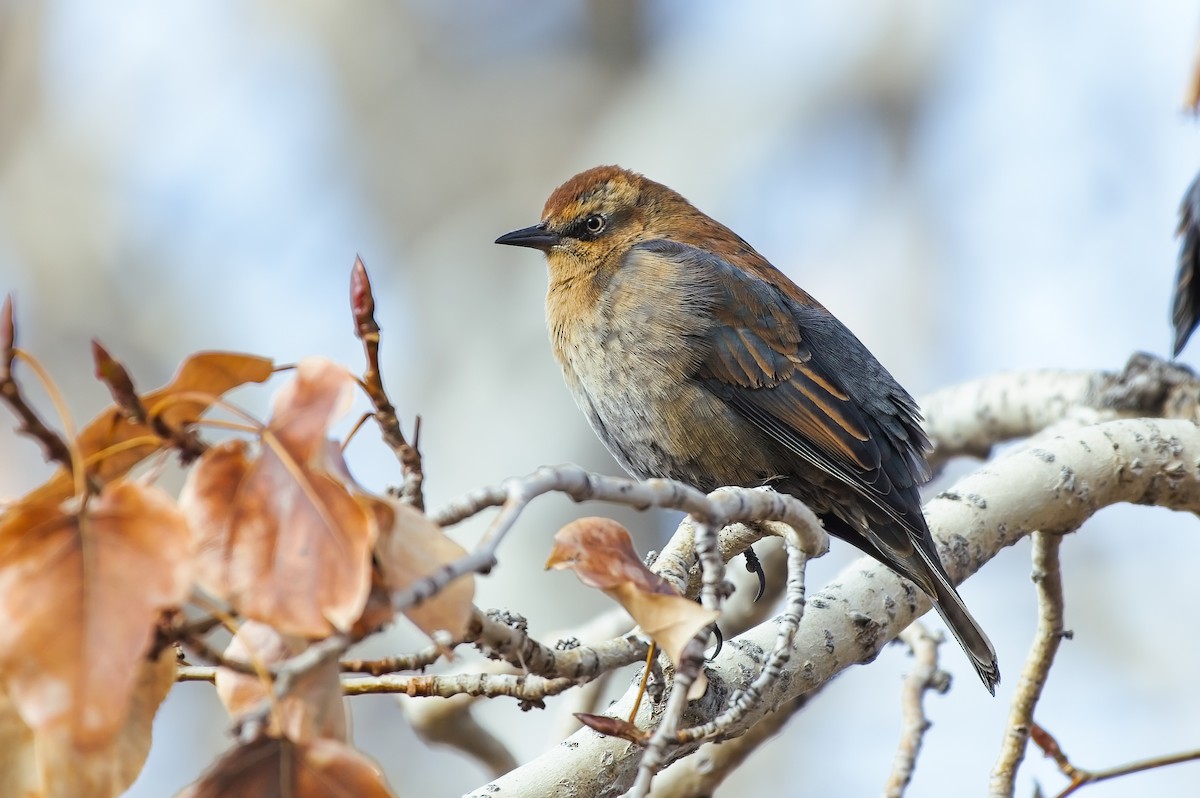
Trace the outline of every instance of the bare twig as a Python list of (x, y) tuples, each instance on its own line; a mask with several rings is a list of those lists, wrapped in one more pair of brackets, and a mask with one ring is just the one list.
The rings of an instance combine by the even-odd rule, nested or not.
[(924, 711), (924, 696), (930, 690), (945, 694), (950, 685), (949, 675), (938, 667), (938, 648), (944, 639), (940, 634), (932, 634), (921, 622), (915, 622), (901, 633), (900, 638), (910, 649), (915, 661), (912, 669), (904, 681), (901, 694), (903, 722), (899, 744), (884, 792), (886, 798), (901, 798), (911, 781), (925, 733), (931, 725)]
[[(548, 635), (547, 639), (557, 639), (556, 650), (570, 650), (596, 644), (591, 641), (604, 641), (616, 639), (626, 639), (635, 624), (624, 609), (618, 605), (599, 614), (580, 626)], [(580, 685), (578, 689), (566, 693), (556, 704), (557, 718), (548, 738), (556, 744), (581, 726), (574, 713), (593, 713), (610, 679), (615, 671), (609, 670), (594, 677)]]
[(1060, 770), (1071, 782), (1056, 798), (1065, 798), (1086, 785), (1161, 767), (1193, 761), (1200, 760), (1200, 749), (1144, 759), (1123, 765), (1101, 770), (1087, 770), (1073, 765), (1055, 738), (1041, 726), (1035, 723), (1031, 727), (1031, 737), (1047, 756), (1054, 759)]
[(15, 343), (15, 325), (12, 298), (9, 294), (0, 307), (0, 397), (21, 421), (16, 430), (41, 444), (46, 462), (56, 462), (69, 472), (73, 469), (73, 463), (70, 450), (63, 438), (47, 426), (25, 399), (12, 373), (12, 367), (18, 353)]
[[(373, 660), (344, 660), (339, 663), (342, 673), (360, 673), (377, 676), (404, 671), (416, 670), (420, 671), (441, 659), (447, 647), (437, 646), (430, 646), (416, 653)], [(459, 643), (451, 643), (451, 649)]]
[(206, 660), (216, 666), (249, 676), (261, 676), (264, 672), (273, 673), (272, 669), (256, 665), (252, 663), (228, 657), (198, 636), (180, 639), (180, 644), (191, 650), (200, 658)]
[(459, 695), (489, 698), (508, 697), (519, 699), (526, 709), (540, 704), (545, 698), (559, 694), (578, 684), (576, 680), (565, 678), (548, 679), (537, 675), (490, 673), (462, 673), (446, 675), (405, 675), (393, 674), (344, 680), (342, 689), (346, 695), (385, 694), (403, 694), (412, 697), (435, 697), (448, 698)]
[(1033, 713), (1040, 698), (1061, 641), (1065, 635), (1063, 625), (1063, 591), (1059, 557), (1062, 535), (1050, 532), (1038, 531), (1033, 533), (1033, 568), (1032, 577), (1037, 589), (1039, 612), (1037, 632), (1017, 686), (1001, 751), (991, 775), (989, 795), (995, 798), (1007, 798), (1014, 794), (1016, 774), (1025, 752), (1033, 723)]
[(399, 500), (424, 511), (422, 459), (419, 450), (420, 418), (414, 424), (413, 442), (409, 443), (402, 432), (396, 411), (383, 386), (379, 360), (380, 329), (374, 317), (375, 303), (365, 266), (360, 258), (356, 258), (352, 271), (350, 297), (356, 335), (362, 343), (366, 360), (366, 370), (362, 378), (362, 385), (375, 410), (375, 416), (385, 442), (395, 453), (402, 467), (403, 483), (399, 492)]
[(590, 646), (583, 645), (568, 649), (551, 648), (533, 639), (521, 628), (507, 624), (476, 609), (468, 626), (467, 635), (487, 656), (505, 661), (529, 673), (551, 678), (566, 678), (581, 682), (595, 678), (601, 674), (645, 659), (649, 644), (633, 635), (606, 641)]
[(217, 668), (212, 666), (178, 666), (176, 674), (176, 682), (185, 682), (198, 681), (211, 683), (215, 683)]
[[(468, 633), (486, 654), (496, 658), (489, 662), (459, 665), (464, 673), (472, 670), (489, 674), (507, 673), (517, 667), (509, 661), (530, 658), (578, 688), (568, 691), (560, 702), (570, 704), (595, 685), (602, 684), (615, 668), (627, 661), (632, 662), (645, 656), (646, 644), (638, 639), (624, 637), (634, 624), (625, 611), (617, 607), (575, 629), (551, 634), (548, 638), (562, 641), (551, 650), (529, 639), (522, 625), (502, 621), (500, 614), (475, 611)], [(514, 767), (515, 762), (504, 744), (480, 726), (471, 715), (471, 708), (480, 696), (460, 694), (441, 701), (413, 701), (403, 697), (400, 703), (414, 730), (428, 742), (452, 745), (480, 761), (498, 775)], [(531, 694), (520, 698), (523, 709), (540, 705), (541, 699)], [(558, 681), (541, 675), (549, 686)]]

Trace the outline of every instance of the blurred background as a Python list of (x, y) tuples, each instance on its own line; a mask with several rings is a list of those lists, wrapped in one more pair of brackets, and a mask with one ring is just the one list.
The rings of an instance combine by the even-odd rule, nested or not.
[[(82, 421), (106, 402), (92, 376), (87, 341), (97, 335), (147, 387), (163, 383), (186, 353), (211, 347), (253, 351), (284, 362), (319, 353), (360, 368), (346, 301), (349, 266), (361, 253), (376, 284), (388, 385), (406, 420), (421, 413), (429, 506), (544, 464), (568, 461), (619, 474), (572, 404), (548, 349), (543, 323), (544, 266), (536, 253), (492, 246), (496, 235), (535, 222), (551, 189), (583, 167), (617, 162), (669, 185), (736, 230), (843, 319), (915, 395), (1006, 368), (1120, 368), (1135, 349), (1166, 355), (1177, 201), (1200, 164), (1200, 127), (1180, 110), (1200, 23), (1197, 2), (882, 0), (717, 3), (688, 0), (393, 0), (347, 4), (301, 0), (0, 0), (0, 291), (15, 291), (21, 345), (46, 362)], [(1196, 518), (1122, 506), (1105, 511), (1063, 548), (1070, 641), (1063, 648), (1037, 715), (1080, 766), (1102, 767), (1200, 745), (1199, 649), (1192, 564), (1200, 560)], [(885, 783), (899, 729), (898, 684), (910, 660), (893, 646), (873, 666), (847, 672), (729, 782), (722, 795), (873, 795)], [(911, 792), (925, 797), (982, 794), (1036, 619), (1027, 541), (1005, 552), (962, 591), (998, 647), (1005, 680), (993, 701), (951, 643), (942, 662), (959, 679), (949, 695), (928, 700), (932, 722)], [(541, 572), (553, 531), (586, 510), (552, 498), (529, 513), (478, 590), (478, 604), (525, 612), (535, 634), (576, 623), (605, 605), (567, 574)], [(392, 698), (354, 699), (356, 741), (383, 765), (399, 795), (457, 795), (489, 780), (473, 760), (417, 742)], [(179, 685), (160, 713), (152, 756), (131, 797), (167, 796), (195, 778), (228, 743), (227, 720), (208, 685)], [(549, 712), (521, 713), (507, 700), (481, 712), (524, 761), (548, 746)], [(0, 495), (17, 495), (47, 476), (36, 446), (13, 435), (7, 417), (0, 425)], [(1194, 794), (1199, 765), (1184, 765), (1089, 788), (1089, 796)], [(394, 460), (365, 434), (349, 451), (358, 478), (377, 489), (399, 480)], [(1052, 765), (1031, 751), (1019, 795), (1062, 786)], [(648, 549), (662, 539), (673, 518), (624, 515)], [(853, 557), (840, 545), (809, 570), (814, 591)], [(401, 629), (367, 647), (375, 655), (413, 650), (416, 639)], [(239, 393), (243, 405), (265, 413), (269, 390)], [(468, 545), (479, 525), (455, 533)]]

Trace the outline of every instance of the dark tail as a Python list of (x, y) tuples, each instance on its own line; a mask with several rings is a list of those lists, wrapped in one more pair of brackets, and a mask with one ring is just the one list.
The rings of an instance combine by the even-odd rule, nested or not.
[(935, 595), (931, 595), (932, 603), (970, 659), (976, 671), (991, 694), (995, 696), (995, 688), (1000, 680), (996, 652), (987, 636), (967, 608), (955, 589), (944, 575), (941, 568), (929, 567), (928, 570), (933, 572), (932, 579)]
[(834, 514), (821, 516), (827, 531), (851, 543), (912, 582), (927, 595), (968, 656), (984, 684), (993, 696), (1000, 677), (996, 654), (993, 646), (956, 591), (942, 565), (928, 530), (913, 531), (899, 524), (886, 525), (860, 532)]

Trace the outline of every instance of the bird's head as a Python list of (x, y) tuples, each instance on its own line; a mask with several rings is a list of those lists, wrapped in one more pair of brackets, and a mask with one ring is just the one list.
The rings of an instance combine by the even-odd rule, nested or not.
[(672, 238), (670, 227), (694, 215), (706, 219), (676, 192), (641, 175), (616, 166), (599, 166), (576, 175), (557, 188), (546, 201), (540, 223), (502, 235), (495, 243), (539, 249), (546, 254), (551, 272), (573, 273), (616, 268), (622, 256), (639, 242), (655, 238)]

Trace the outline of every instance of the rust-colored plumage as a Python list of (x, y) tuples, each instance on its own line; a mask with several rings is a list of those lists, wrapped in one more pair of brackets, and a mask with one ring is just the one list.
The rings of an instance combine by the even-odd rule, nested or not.
[(674, 190), (616, 166), (603, 166), (576, 175), (552, 193), (539, 224), (501, 236), (496, 243), (533, 247), (546, 253), (550, 274), (546, 313), (554, 351), (570, 389), (598, 435), (626, 469), (639, 477), (671, 477), (708, 491), (723, 485), (770, 485), (801, 498), (820, 515), (828, 530), (890, 566), (925, 591), (962, 645), (991, 692), (999, 679), (994, 649), (957, 594), (941, 564), (920, 507), (918, 486), (929, 478), (928, 444), (915, 402), (847, 328), (730, 229), (700, 212)]

